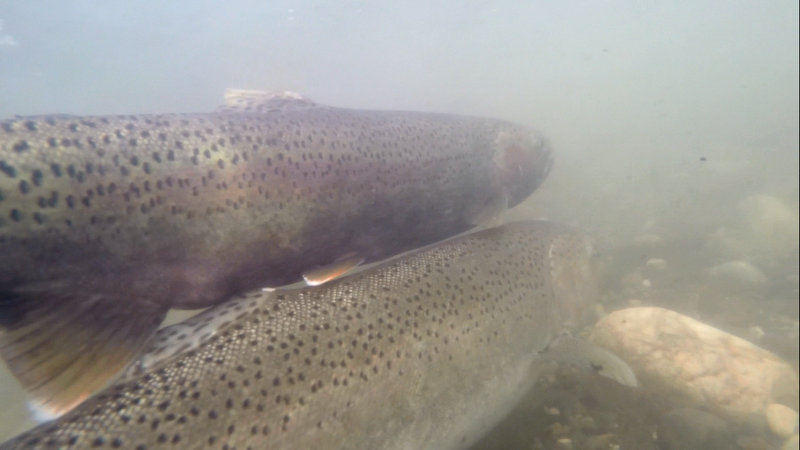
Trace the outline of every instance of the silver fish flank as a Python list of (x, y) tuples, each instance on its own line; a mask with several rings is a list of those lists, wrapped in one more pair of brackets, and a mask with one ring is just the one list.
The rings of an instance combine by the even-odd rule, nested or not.
[[(465, 235), (412, 252), (317, 287), (256, 291), (221, 305), (183, 323), (162, 330), (142, 364), (130, 378), (101, 392), (64, 416), (4, 444), (1, 448), (83, 448), (97, 445), (126, 448), (154, 448), (174, 446), (185, 448), (327, 448), (373, 449), (466, 448), (502, 417), (532, 384), (541, 354), (561, 331), (577, 320), (592, 292), (591, 245), (584, 235), (564, 226), (545, 222), (520, 222)], [(181, 353), (168, 356), (176, 346)]]
[[(258, 287), (283, 285), (300, 279), (305, 271), (341, 261), (375, 261), (461, 233), (495, 213), (526, 198), (545, 178), (553, 161), (546, 139), (522, 127), (500, 120), (427, 113), (353, 110), (321, 106), (297, 96), (232, 92), (226, 108), (216, 113), (78, 117), (74, 116), (23, 117), (0, 122), (0, 353), (21, 383), (44, 409), (58, 415), (90, 395), (137, 355), (170, 308), (196, 308), (211, 305)], [(324, 273), (315, 283), (332, 278)]]

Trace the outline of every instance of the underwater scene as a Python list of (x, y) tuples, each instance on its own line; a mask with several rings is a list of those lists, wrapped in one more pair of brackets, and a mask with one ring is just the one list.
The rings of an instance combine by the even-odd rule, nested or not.
[(367, 1), (81, 2), (0, 2), (0, 366), (0, 448), (779, 449), (798, 448), (800, 152), (797, 2), (670, 2)]

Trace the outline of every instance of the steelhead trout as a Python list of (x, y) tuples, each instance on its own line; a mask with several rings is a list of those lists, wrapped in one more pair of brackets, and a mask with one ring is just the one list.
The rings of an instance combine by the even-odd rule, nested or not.
[(0, 122), (0, 353), (16, 376), (44, 410), (57, 415), (69, 409), (102, 386), (140, 351), (170, 308), (200, 308), (260, 287), (282, 285), (306, 278), (309, 284), (323, 283), (363, 261), (374, 261), (458, 234), (493, 214), (526, 198), (545, 179), (552, 162), (548, 144), (541, 136), (511, 123), (497, 120), (428, 113), (366, 111), (319, 106), (299, 96), (236, 91), (227, 93), (228, 105), (216, 113), (80, 117), (66, 116), (26, 117)]
[(113, 448), (404, 449), (442, 449), (467, 447), (499, 420), (535, 380), (533, 375), (543, 352), (564, 328), (578, 321), (583, 304), (592, 298), (591, 245), (583, 233), (549, 222), (520, 222), (469, 234), (411, 252), (317, 287), (287, 288), (253, 292), (220, 305), (182, 323), (160, 330), (145, 358), (133, 365), (128, 379), (106, 389), (52, 423), (44, 424), (2, 445), (1, 449), (64, 448)]

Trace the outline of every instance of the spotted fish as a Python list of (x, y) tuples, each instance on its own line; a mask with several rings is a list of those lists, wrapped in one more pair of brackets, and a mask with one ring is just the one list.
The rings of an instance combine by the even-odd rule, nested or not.
[(91, 394), (138, 354), (170, 308), (200, 308), (265, 285), (282, 285), (300, 280), (305, 271), (310, 284), (318, 284), (346, 272), (361, 261), (374, 261), (464, 232), (487, 215), (524, 200), (546, 177), (552, 161), (548, 144), (540, 135), (510, 123), (497, 120), (428, 113), (364, 111), (321, 106), (297, 95), (230, 90), (226, 106), (216, 113), (79, 117), (75, 116), (24, 117), (0, 122), (0, 353), (16, 376), (46, 412), (61, 414)]
[(317, 287), (267, 289), (249, 293), (159, 332), (148, 353), (129, 369), (127, 379), (103, 391), (64, 416), (7, 442), (0, 448), (158, 448), (162, 447), (201, 448), (447, 449), (467, 447), (499, 420), (532, 383), (543, 353), (564, 329), (579, 322), (592, 293), (591, 244), (582, 233), (550, 222), (519, 222), (468, 234), (396, 257)]

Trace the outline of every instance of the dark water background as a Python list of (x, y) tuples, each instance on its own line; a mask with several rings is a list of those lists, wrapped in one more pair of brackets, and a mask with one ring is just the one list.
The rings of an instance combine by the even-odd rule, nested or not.
[[(602, 261), (602, 290), (598, 313), (636, 304), (667, 306), (736, 334), (776, 352), (797, 367), (798, 345), (798, 6), (797, 1), (623, 1), (589, 2), (447, 1), (369, 2), (257, 1), (19, 2), (0, 0), (0, 117), (48, 113), (96, 114), (210, 111), (220, 104), (225, 87), (297, 91), (321, 103), (358, 108), (423, 110), (505, 118), (540, 129), (553, 140), (557, 162), (549, 180), (530, 199), (509, 214), (510, 218), (545, 217), (581, 226), (597, 239)], [(661, 406), (606, 386), (596, 389), (575, 373), (558, 378), (546, 378), (546, 400), (594, 419), (594, 426), (552, 429), (558, 421), (535, 405), (504, 426), (503, 441), (486, 441), (485, 446), (552, 447), (565, 435), (586, 447), (610, 448), (625, 437), (623, 448), (648, 448)], [(29, 425), (23, 395), (5, 372), (0, 375), (0, 441)], [(602, 441), (605, 426), (617, 432), (617, 440)]]

